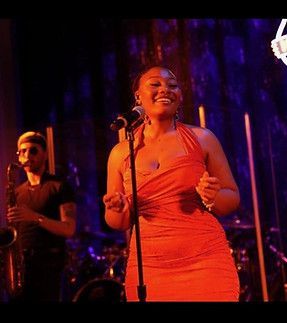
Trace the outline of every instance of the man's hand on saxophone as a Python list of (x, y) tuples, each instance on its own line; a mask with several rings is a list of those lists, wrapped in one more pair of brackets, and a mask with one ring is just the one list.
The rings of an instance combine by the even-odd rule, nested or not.
[(8, 208), (7, 217), (8, 222), (12, 222), (10, 223), (17, 222), (27, 221), (39, 223), (39, 218), (41, 218), (41, 214), (38, 213), (34, 211), (26, 206), (16, 206)]

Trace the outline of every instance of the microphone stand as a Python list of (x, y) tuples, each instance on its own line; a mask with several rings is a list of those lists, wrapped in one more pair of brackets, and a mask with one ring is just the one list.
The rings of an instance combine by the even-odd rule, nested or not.
[(134, 144), (134, 135), (132, 126), (126, 126), (126, 132), (127, 138), (129, 142), (130, 160), (131, 177), (132, 183), (133, 208), (134, 216), (135, 235), (136, 239), (137, 258), (138, 268), (138, 276), (139, 284), (137, 287), (138, 297), (140, 302), (146, 302), (146, 287), (144, 284), (143, 274), (142, 255), (141, 247), (140, 232), (139, 218), (138, 214), (137, 195), (136, 176), (135, 167)]

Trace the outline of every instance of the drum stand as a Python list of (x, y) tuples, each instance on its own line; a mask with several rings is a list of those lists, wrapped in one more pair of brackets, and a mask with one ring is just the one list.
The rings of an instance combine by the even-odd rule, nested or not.
[(287, 258), (284, 256), (283, 249), (283, 242), (281, 228), (281, 224), (279, 212), (278, 199), (276, 185), (277, 187), (275, 172), (273, 159), (274, 155), (273, 154), (273, 150), (271, 136), (270, 124), (268, 124), (267, 127), (268, 133), (267, 131), (268, 137), (268, 149), (270, 161), (271, 169), (272, 189), (274, 201), (275, 213), (276, 225), (277, 227), (278, 239), (280, 251), (275, 248), (275, 247), (271, 245), (269, 246), (270, 250), (274, 252), (281, 262), (281, 271), (283, 287), (284, 295), (284, 300), (287, 301), (287, 279), (285, 271), (285, 266), (287, 262)]

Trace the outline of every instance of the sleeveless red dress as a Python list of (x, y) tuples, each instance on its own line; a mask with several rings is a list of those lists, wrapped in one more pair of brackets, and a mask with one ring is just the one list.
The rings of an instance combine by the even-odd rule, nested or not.
[[(177, 122), (177, 132), (187, 155), (178, 157), (163, 167), (151, 172), (143, 172), (137, 168), (137, 181), (138, 203), (144, 282), (146, 286), (147, 296), (146, 301), (238, 301), (239, 295), (239, 280), (234, 261), (230, 251), (224, 230), (218, 220), (210, 213), (204, 209), (195, 188), (205, 169), (203, 154), (200, 144), (192, 131), (182, 123)], [(135, 234), (135, 230), (132, 230), (125, 280), (125, 286), (127, 301), (138, 301), (138, 273)], [(129, 156), (125, 161), (124, 184), (126, 193), (131, 200), (131, 178), (129, 164)], [(143, 124), (136, 133), (135, 149), (141, 143), (144, 126)]]

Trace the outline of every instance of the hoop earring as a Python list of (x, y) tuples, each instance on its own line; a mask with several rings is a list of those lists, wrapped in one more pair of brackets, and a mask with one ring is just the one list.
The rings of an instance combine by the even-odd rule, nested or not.
[(176, 122), (179, 120), (179, 112), (177, 109), (173, 119), (174, 123), (174, 129), (178, 129), (177, 128)]
[(142, 104), (141, 100), (137, 98), (135, 102), (136, 107), (137, 106), (141, 106)]
[(151, 125), (151, 121), (148, 115), (146, 113), (143, 118), (144, 122), (144, 124), (146, 124)]

